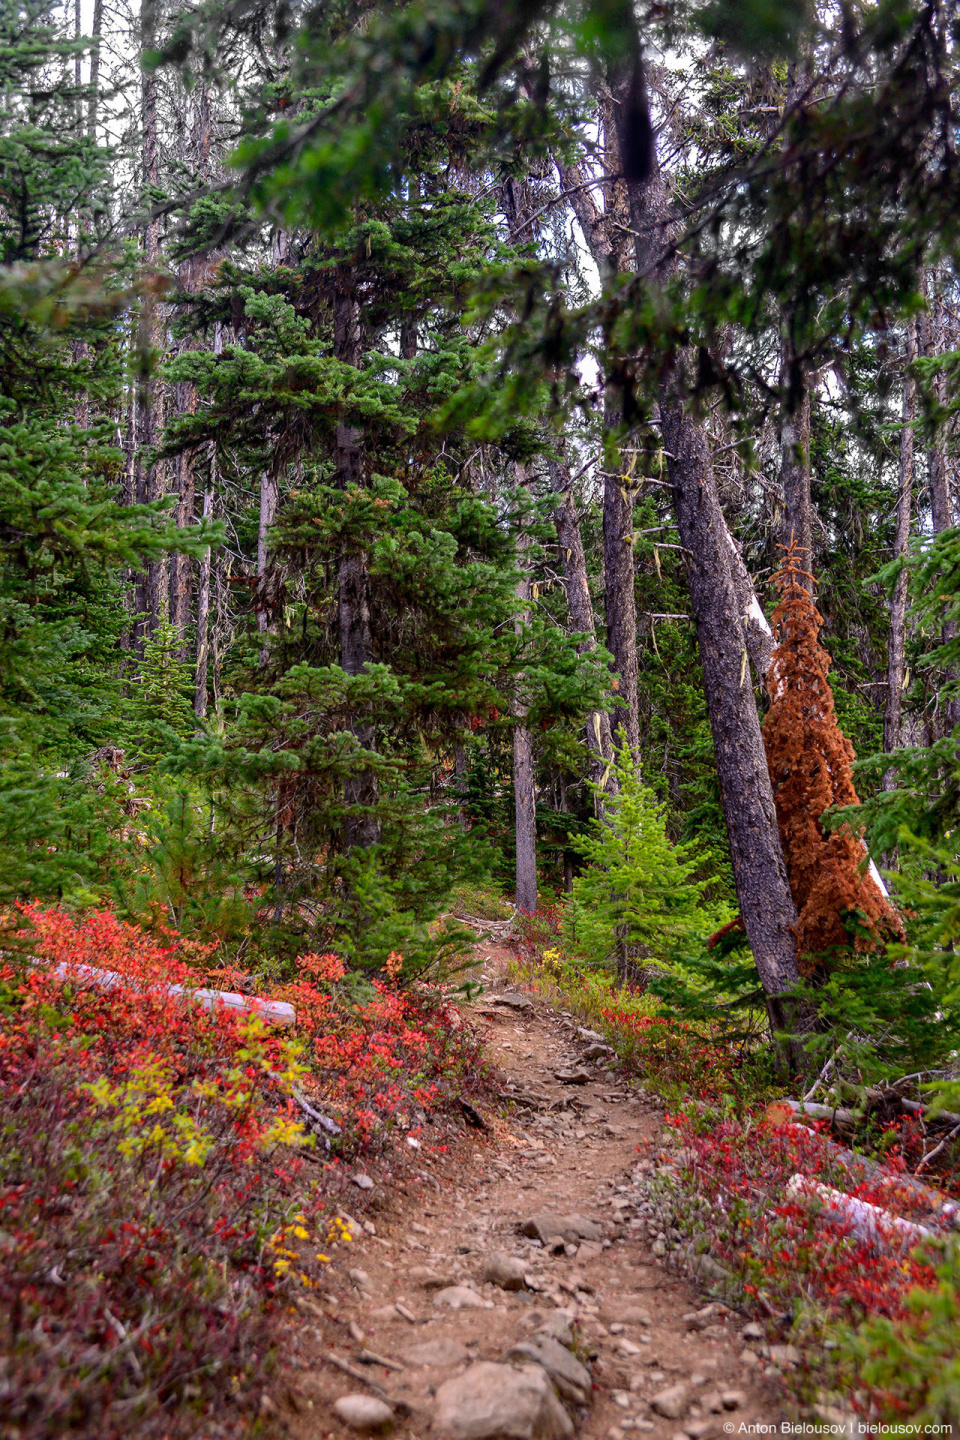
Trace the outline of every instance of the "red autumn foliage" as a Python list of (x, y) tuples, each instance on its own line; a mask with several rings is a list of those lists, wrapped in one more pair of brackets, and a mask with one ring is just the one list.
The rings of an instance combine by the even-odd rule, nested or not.
[(799, 1173), (894, 1214), (927, 1223), (925, 1201), (899, 1181), (904, 1169), (902, 1158), (894, 1155), (882, 1170), (856, 1174), (841, 1165), (826, 1135), (792, 1126), (770, 1128), (759, 1114), (737, 1121), (706, 1110), (672, 1118), (683, 1146), (672, 1179), (662, 1186), (662, 1200), (697, 1246), (707, 1242), (712, 1254), (754, 1295), (760, 1297), (768, 1313), (793, 1311), (799, 1300), (814, 1304), (832, 1317), (856, 1321), (867, 1315), (902, 1315), (906, 1293), (910, 1285), (934, 1286), (934, 1258), (903, 1246), (893, 1229), (888, 1249), (860, 1239), (837, 1216), (799, 1198), (789, 1198), (790, 1179)]
[[(113, 1440), (132, 1428), (142, 1437), (234, 1437), (250, 1431), (284, 1335), (283, 1316), (296, 1296), (316, 1286), (344, 1230), (332, 1221), (345, 1185), (343, 1158), (388, 1149), (395, 1133), (419, 1127), (477, 1077), (477, 1048), (449, 1005), (428, 996), (394, 991), (389, 971), (371, 1003), (357, 1005), (337, 991), (344, 969), (336, 956), (303, 956), (300, 981), (289, 990), (299, 1007), (297, 1035), (271, 1033), (259, 1019), (223, 1010), (211, 1012), (165, 989), (172, 983), (203, 984), (205, 956), (170, 933), (161, 942), (103, 912), (77, 920), (61, 911), (27, 906), (4, 918), (0, 973), (0, 1425), (24, 1440), (75, 1433)], [(343, 1131), (332, 1154), (301, 1128), (295, 1089), (338, 1121)], [(92, 965), (124, 976), (124, 984), (98, 989), (76, 965)], [(252, 990), (253, 979), (233, 973), (230, 980)]]
[(860, 839), (846, 826), (829, 833), (821, 823), (825, 810), (860, 803), (852, 779), (853, 746), (839, 729), (829, 679), (830, 657), (818, 639), (823, 620), (803, 582), (811, 577), (801, 568), (798, 548), (792, 543), (774, 580), (780, 599), (772, 620), (778, 642), (766, 680), (771, 706), (764, 725), (763, 736), (790, 887), (798, 913), (796, 934), (801, 973), (809, 976), (823, 964), (823, 957), (852, 945), (847, 920), (856, 916), (861, 924), (852, 948), (861, 950), (904, 937), (901, 920), (864, 867), (865, 854)]

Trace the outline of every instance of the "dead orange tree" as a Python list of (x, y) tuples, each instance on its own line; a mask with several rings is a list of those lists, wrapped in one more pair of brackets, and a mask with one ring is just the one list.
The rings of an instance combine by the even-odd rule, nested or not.
[(833, 807), (860, 804), (852, 778), (853, 746), (840, 730), (828, 676), (831, 657), (818, 640), (823, 621), (807, 586), (813, 577), (800, 565), (801, 549), (792, 541), (774, 581), (780, 598), (772, 622), (777, 643), (766, 680), (771, 706), (764, 725), (763, 736), (788, 878), (797, 911), (796, 940), (801, 974), (808, 978), (829, 968), (829, 958), (847, 949), (863, 951), (904, 936), (901, 920), (867, 867), (866, 853), (860, 837), (847, 825), (831, 831), (824, 828), (823, 815)]

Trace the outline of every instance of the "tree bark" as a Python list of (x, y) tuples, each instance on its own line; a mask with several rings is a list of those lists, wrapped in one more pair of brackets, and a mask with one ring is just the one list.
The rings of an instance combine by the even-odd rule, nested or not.
[[(781, 544), (787, 547), (794, 541), (804, 552), (804, 568), (811, 573), (814, 569), (813, 546), (813, 515), (811, 495), (810, 448), (811, 402), (808, 377), (795, 357), (789, 342), (784, 340), (780, 380), (782, 392), (780, 432), (781, 467), (780, 472), (784, 506)], [(811, 577), (804, 582), (809, 594), (813, 594), (813, 581)]]
[[(586, 637), (580, 645), (580, 653), (588, 653), (596, 648), (595, 620), (580, 526), (568, 466), (552, 460), (549, 466), (552, 489), (559, 500), (553, 513), (564, 576), (565, 589), (572, 628)], [(597, 710), (588, 716), (586, 729), (591, 781), (602, 789), (610, 790), (614, 784), (611, 769), (614, 752), (609, 712)]]
[[(207, 700), (212, 559), (211, 549), (209, 545), (199, 563), (197, 598), (196, 653), (194, 692), (194, 714), (201, 719), (206, 716)], [(205, 486), (202, 512), (204, 521), (212, 521), (214, 504), (216, 455), (215, 446), (211, 442), (210, 451), (210, 472)]]
[[(634, 753), (639, 749), (638, 666), (632, 488), (621, 479), (622, 462), (613, 438), (621, 424), (619, 391), (607, 376), (604, 397), (604, 452), (603, 519), (606, 640), (618, 678), (614, 695), (615, 706), (608, 723), (615, 742), (621, 726)], [(558, 171), (603, 284), (609, 284), (634, 261), (629, 239), (629, 204), (627, 187), (619, 177), (622, 171), (616, 117), (628, 80), (615, 78), (611, 84), (604, 82), (598, 87), (598, 112), (604, 171), (602, 209), (593, 190), (586, 188), (581, 168), (557, 162)]]
[[(917, 325), (913, 321), (907, 331), (900, 439), (894, 556), (897, 560), (905, 557), (909, 543), (914, 479), (914, 423), (916, 410), (916, 383), (910, 368), (917, 355)], [(890, 602), (890, 629), (888, 645), (887, 690), (884, 718), (884, 752), (890, 753), (900, 748), (902, 741), (902, 704), (905, 676), (905, 650), (907, 606), (909, 577), (905, 567), (898, 576)], [(888, 791), (897, 787), (896, 772), (892, 768), (883, 775), (883, 788)]]
[[(142, 342), (145, 353), (138, 413), (139, 417), (137, 499), (142, 502), (152, 502), (162, 499), (166, 492), (166, 467), (164, 462), (145, 463), (144, 451), (158, 444), (164, 425), (164, 387), (153, 371), (163, 350), (164, 322), (162, 307), (149, 293), (144, 302), (141, 323)], [(141, 81), (142, 165), (144, 195), (148, 205), (153, 203), (160, 178), (160, 161), (157, 104), (157, 84), (155, 74), (143, 70)], [(155, 632), (168, 616), (169, 565), (166, 556), (148, 564), (140, 589), (138, 609), (146, 616), (140, 639)], [(160, 262), (159, 220), (151, 216), (144, 231), (144, 259), (148, 267), (155, 268)], [(144, 0), (141, 11), (141, 41), (144, 51), (155, 47), (156, 6), (149, 0)]]
[(695, 621), (722, 802), (727, 826), (735, 882), (744, 925), (775, 1027), (786, 1027), (789, 1017), (780, 999), (799, 979), (792, 928), (797, 917), (788, 882), (754, 692), (748, 673), (748, 653), (739, 621), (737, 600), (725, 553), (724, 526), (714, 483), (707, 433), (683, 408), (693, 388), (690, 356), (680, 354), (661, 390), (661, 418), (680, 540), (684, 548), (691, 605)]
[[(349, 677), (363, 673), (372, 655), (369, 573), (367, 553), (361, 549), (342, 553), (338, 565), (338, 610), (341, 668)], [(368, 768), (348, 777), (344, 787), (345, 813), (343, 840), (345, 850), (370, 846), (380, 839), (380, 827), (374, 810), (380, 797), (375, 773)], [(348, 279), (340, 276), (334, 294), (334, 351), (338, 361), (358, 368), (361, 356), (360, 310)], [(336, 483), (344, 492), (356, 488), (362, 481), (360, 438), (357, 429), (343, 418), (337, 426), (335, 442)], [(359, 746), (367, 750), (375, 749), (375, 727), (359, 716), (350, 716), (349, 724)]]
[(88, 103), (88, 132), (91, 138), (96, 138), (99, 103), (99, 82), (103, 13), (103, 0), (94, 0), (91, 32), (93, 41), (90, 57), (90, 91)]
[[(513, 733), (513, 774), (515, 805), (516, 878), (515, 901), (518, 909), (531, 914), (536, 911), (538, 902), (536, 835), (536, 801), (533, 736), (525, 724), (526, 708), (521, 696), (522, 675), (516, 676), (513, 706), (515, 722)], [(518, 585), (518, 598), (528, 605), (531, 598), (531, 588), (528, 576), (524, 573)], [(529, 609), (525, 608), (518, 613), (516, 623), (518, 632), (531, 621)], [(527, 548), (526, 537), (521, 536), (518, 546), (521, 568), (525, 571), (523, 551)]]
[[(743, 921), (774, 1029), (795, 1029), (798, 1017), (784, 995), (797, 983), (799, 976), (793, 930), (797, 916), (787, 876), (753, 687), (749, 679), (748, 654), (733, 577), (730, 541), (715, 487), (709, 439), (703, 426), (692, 417), (687, 407), (695, 389), (695, 356), (680, 350), (667, 368), (659, 394), (661, 429), (673, 491), (675, 516), (684, 555), (736, 888)], [(665, 281), (671, 267), (662, 260), (676, 222), (657, 163), (646, 186), (630, 188), (631, 226), (636, 238), (638, 271)], [(796, 1045), (790, 1053), (794, 1064), (803, 1062)]]

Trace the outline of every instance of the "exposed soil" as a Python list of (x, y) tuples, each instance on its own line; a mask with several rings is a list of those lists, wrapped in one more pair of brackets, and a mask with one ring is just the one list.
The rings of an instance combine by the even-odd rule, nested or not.
[[(586, 1440), (624, 1440), (635, 1430), (658, 1440), (709, 1440), (757, 1421), (771, 1425), (781, 1417), (780, 1391), (740, 1336), (746, 1317), (733, 1313), (713, 1315), (701, 1330), (683, 1318), (705, 1305), (705, 1295), (654, 1258), (646, 1225), (627, 1205), (631, 1177), (642, 1160), (656, 1160), (660, 1116), (651, 1101), (637, 1099), (598, 1059), (583, 1061), (589, 1042), (577, 1036), (577, 1024), (534, 995), (528, 1008), (513, 1009), (498, 997), (515, 992), (504, 979), (509, 953), (495, 945), (476, 947), (486, 992), (468, 1020), (482, 1035), (508, 1101), (481, 1107), (485, 1130), (473, 1129), (443, 1156), (418, 1155), (419, 1180), (402, 1186), (374, 1182), (354, 1244), (339, 1247), (329, 1272), (329, 1292), (307, 1305), (289, 1357), (293, 1389), (265, 1402), (265, 1411), (298, 1440), (351, 1434), (331, 1410), (335, 1399), (349, 1393), (380, 1394), (398, 1406), (397, 1434), (412, 1438), (431, 1433), (432, 1398), (438, 1386), (473, 1360), (501, 1360), (506, 1349), (564, 1310), (574, 1323), (574, 1351), (591, 1369), (595, 1388), (591, 1407), (570, 1412)], [(601, 1239), (541, 1247), (518, 1232), (523, 1220), (541, 1211), (584, 1217), (601, 1225)], [(510, 1293), (481, 1280), (485, 1260), (495, 1251), (523, 1258), (532, 1288)], [(663, 1418), (651, 1409), (648, 1400), (682, 1381), (691, 1389), (679, 1418)], [(438, 1306), (439, 1285), (472, 1287), (485, 1306), (452, 1312)], [(446, 1363), (424, 1365), (410, 1355), (416, 1346), (448, 1341)], [(720, 1392), (742, 1392), (735, 1407), (710, 1413)], [(589, 1070), (586, 1083), (563, 1083), (555, 1072)], [(370, 1353), (392, 1364), (368, 1363)]]

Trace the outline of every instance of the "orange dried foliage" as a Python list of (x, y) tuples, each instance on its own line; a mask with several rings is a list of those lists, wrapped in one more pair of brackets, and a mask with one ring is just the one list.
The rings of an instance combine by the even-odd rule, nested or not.
[(845, 826), (831, 834), (819, 823), (826, 809), (860, 803), (852, 779), (853, 746), (839, 729), (828, 674), (831, 658), (818, 639), (823, 620), (803, 582), (811, 577), (801, 568), (799, 548), (792, 543), (774, 580), (780, 599), (772, 620), (778, 642), (766, 680), (771, 707), (762, 730), (790, 886), (798, 913), (796, 935), (801, 974), (807, 977), (822, 970), (824, 956), (852, 944), (845, 918), (857, 912), (862, 923), (853, 948), (861, 951), (890, 940), (904, 939), (901, 919), (864, 868), (865, 854), (860, 838)]

